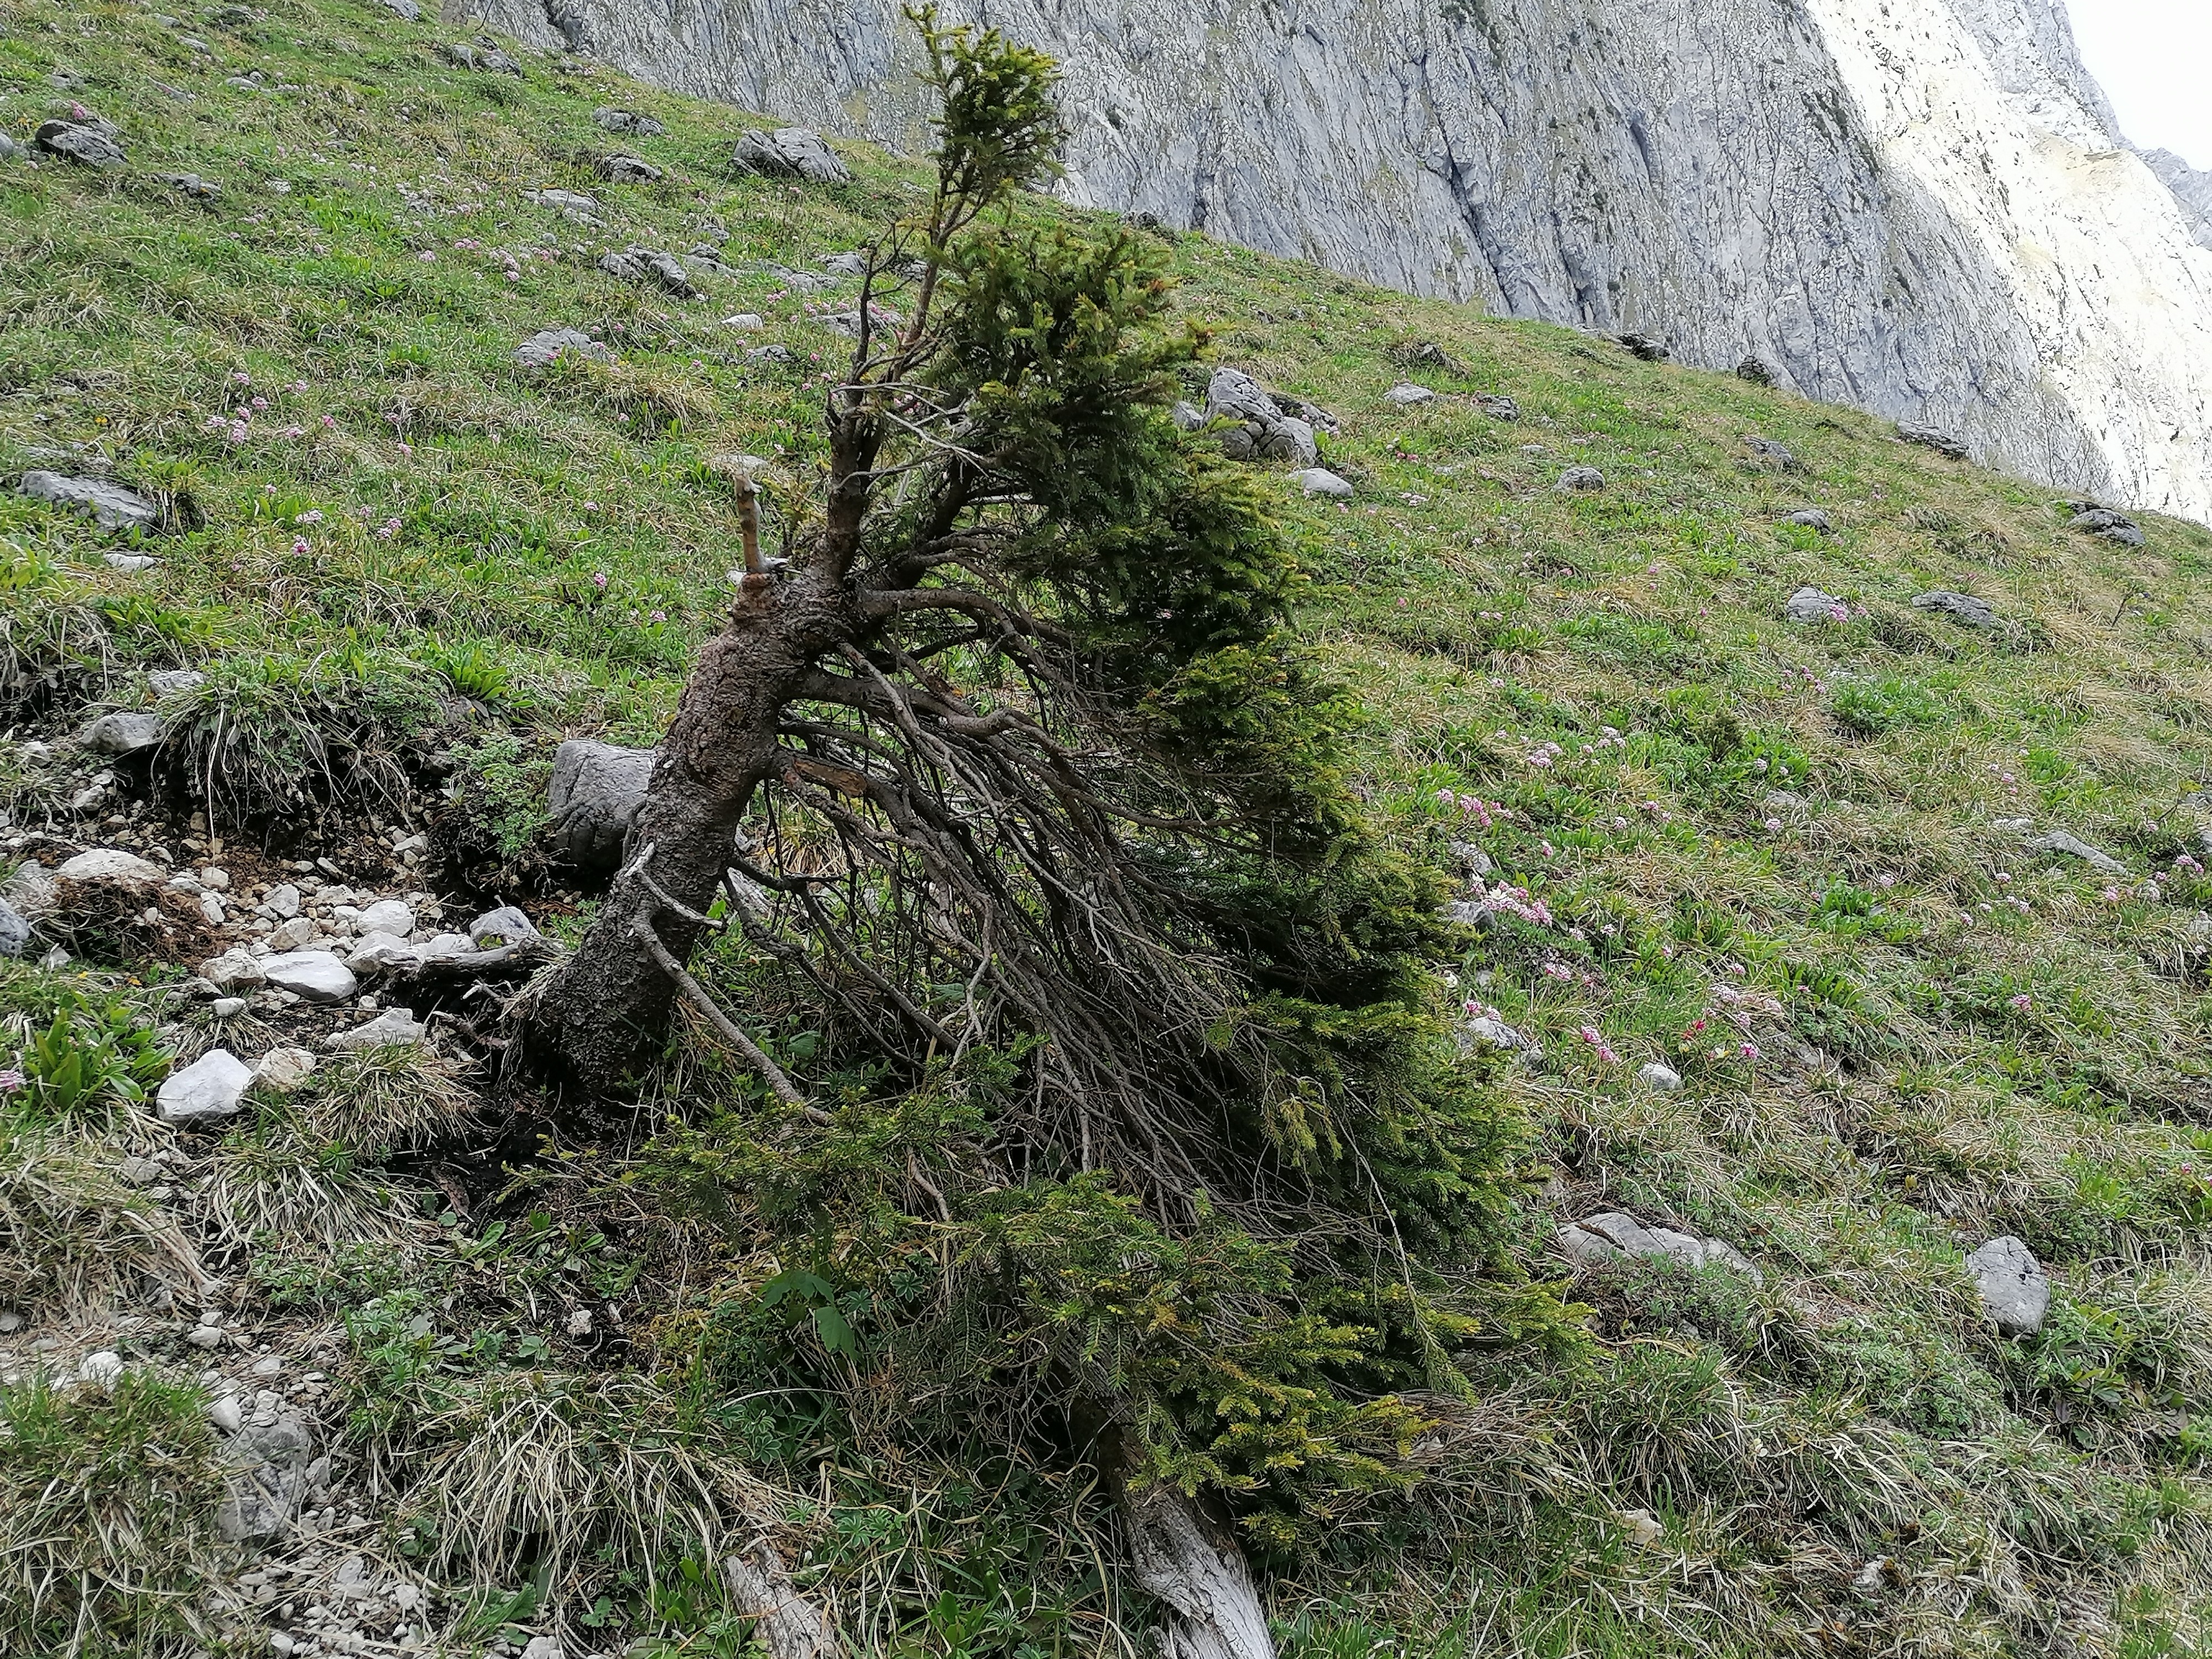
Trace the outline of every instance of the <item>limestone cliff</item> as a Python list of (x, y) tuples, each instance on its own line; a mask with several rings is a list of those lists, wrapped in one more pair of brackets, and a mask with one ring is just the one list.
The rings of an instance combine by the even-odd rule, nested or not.
[[(961, 9), (1054, 52), (1066, 65), (1067, 193), (1411, 290), (1479, 301), (1500, 313), (1660, 336), (1683, 361), (1721, 368), (1756, 356), (1803, 393), (1958, 431), (1984, 460), (2122, 502), (2212, 520), (2212, 252), (2197, 240), (2205, 214), (2166, 183), (2120, 140), (2103, 97), (2076, 58), (2060, 0), (971, 0)], [(660, 84), (912, 149), (926, 141), (896, 0), (449, 0), (538, 45), (586, 51)]]

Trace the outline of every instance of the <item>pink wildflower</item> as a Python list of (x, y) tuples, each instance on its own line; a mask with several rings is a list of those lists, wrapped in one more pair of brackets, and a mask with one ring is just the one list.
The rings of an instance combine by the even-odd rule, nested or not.
[(305, 538), (296, 538), (293, 544), (293, 553), (298, 556), (305, 556), (310, 554), (312, 550), (310, 544)]
[(2029, 1012), (2033, 1006), (2032, 999), (2028, 994), (2021, 994), (2009, 999), (2008, 1005), (2014, 1012), (2024, 1013)]

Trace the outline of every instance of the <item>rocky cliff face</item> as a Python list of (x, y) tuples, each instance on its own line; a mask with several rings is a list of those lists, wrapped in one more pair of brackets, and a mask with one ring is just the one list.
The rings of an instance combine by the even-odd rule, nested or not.
[[(1721, 368), (1756, 356), (1802, 392), (1958, 431), (1985, 460), (2124, 503), (2212, 519), (2212, 255), (2198, 240), (2203, 174), (2169, 185), (2120, 141), (2102, 95), (2078, 63), (2059, 0), (972, 0), (967, 11), (1059, 55), (1066, 69), (1068, 194), (1415, 291), (1480, 301), (1498, 313), (1660, 336), (1683, 361)], [(927, 141), (896, 0), (449, 0), (538, 44), (586, 51), (661, 84), (909, 149)]]

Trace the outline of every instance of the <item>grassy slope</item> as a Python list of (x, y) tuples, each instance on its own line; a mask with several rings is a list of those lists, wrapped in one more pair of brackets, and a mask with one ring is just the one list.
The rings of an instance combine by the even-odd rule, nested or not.
[[(1316, 1650), (1358, 1650), (1392, 1620), (1414, 1642), (1468, 1610), (1503, 1650), (2027, 1650), (2061, 1626), (2094, 1650), (2154, 1653), (2212, 1607), (2204, 1458), (2212, 1443), (2212, 1201), (2201, 943), (2200, 817), (2186, 805), (2212, 742), (2212, 534), (2159, 521), (2136, 551), (2072, 535), (2047, 492), (1904, 447), (1870, 419), (1184, 237), (1172, 252), (1190, 313), (1216, 327), (1222, 356), (1342, 415), (1328, 459), (1361, 486), (1349, 507), (1283, 492), (1283, 514), (1334, 587), (1310, 617), (1374, 710), (1364, 763), (1376, 811), (1438, 855), (1469, 820), (1438, 789), (1504, 801), (1516, 814), (1476, 838), (1559, 921), (1495, 926), (1457, 965), (1469, 992), (1542, 1041), (1545, 1062), (1500, 1073), (1531, 1103), (1560, 1215), (1621, 1206), (1732, 1240), (1762, 1264), (1765, 1286), (1644, 1272), (1584, 1280), (1602, 1348), (1584, 1370), (1524, 1377), (1438, 1527), (1474, 1542), (1465, 1561), (1364, 1593), (1313, 1572)], [(349, 0), (283, 4), (234, 27), (191, 17), (205, 55), (138, 8), (0, 3), (0, 124), (18, 138), (71, 95), (122, 125), (131, 170), (0, 169), (0, 471), (32, 445), (93, 441), (202, 521), (161, 541), (157, 570), (111, 574), (90, 526), (0, 495), (25, 648), (94, 617), (112, 641), (106, 694), (133, 701), (132, 665), (226, 660), (243, 683), (441, 684), (484, 701), (534, 749), (574, 731), (652, 741), (716, 605), (734, 520), (708, 456), (748, 450), (805, 477), (822, 371), (841, 345), (757, 260), (816, 268), (913, 197), (913, 171), (857, 151), (855, 185), (799, 192), (727, 173), (740, 115), (533, 58), (521, 80), (449, 68), (421, 28)], [(2046, 1334), (2003, 1345), (1978, 1320), (1962, 1255), (1997, 1231), (2027, 1238), (2059, 1281)], [(690, 246), (720, 225), (731, 267), (692, 305), (646, 296), (592, 268), (606, 246)], [(593, 328), (621, 359), (526, 377), (509, 356), (526, 333), (563, 322)], [(2120, 880), (2033, 854), (1997, 820), (2033, 817), (2125, 859)], [(1382, 401), (1406, 341), (1436, 342), (1468, 372), (1415, 371), (1446, 397), (1408, 413)], [(1987, 639), (1909, 605), (1931, 586), (1979, 593), (2012, 624)], [(550, 185), (599, 193), (609, 228), (584, 228), (520, 198)], [(1787, 628), (1781, 602), (1808, 581), (1851, 602), (1849, 622)], [(619, 147), (667, 169), (655, 185), (602, 185), (590, 160)], [(613, 140), (590, 117), (611, 101), (658, 115), (666, 137)], [(1627, 1507), (1658, 1512), (1667, 1537), (1638, 1552), (1614, 1520)], [(152, 175), (188, 170), (223, 182), (215, 204), (180, 198)], [(269, 400), (237, 444), (209, 422), (255, 395)], [(1462, 393), (1510, 392), (1528, 418), (1491, 421)], [(1634, 1083), (1650, 1058), (1688, 1075), (1678, 1096)], [(1806, 504), (1834, 515), (1832, 538), (1776, 522)], [(1552, 489), (1571, 462), (1605, 471), (1595, 495)], [(1897, 1586), (1848, 1588), (1874, 1556), (1895, 1557)], [(1796, 470), (1757, 463), (1747, 434), (1787, 443)], [(11, 758), (0, 769), (19, 805), (40, 799)], [(745, 359), (764, 340), (792, 349), (788, 368)], [(759, 337), (718, 325), (738, 310), (769, 319)]]

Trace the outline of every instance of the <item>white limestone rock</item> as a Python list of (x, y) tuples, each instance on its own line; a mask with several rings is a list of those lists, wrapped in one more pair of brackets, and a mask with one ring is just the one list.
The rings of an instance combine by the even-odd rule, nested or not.
[(156, 1092), (155, 1114), (163, 1121), (173, 1124), (187, 1124), (235, 1114), (240, 1109), (245, 1091), (253, 1080), (254, 1073), (228, 1049), (214, 1048), (166, 1079)]
[(349, 1000), (358, 992), (357, 978), (337, 956), (327, 951), (296, 950), (270, 957), (260, 963), (269, 984), (316, 1004), (334, 1004)]
[(2049, 1279), (2026, 1243), (2008, 1234), (1990, 1240), (1969, 1255), (1966, 1264), (1978, 1292), (1986, 1315), (2007, 1338), (2033, 1335), (2041, 1329), (2049, 1309), (2051, 1292)]
[(396, 1007), (385, 1011), (369, 1022), (349, 1031), (335, 1034), (327, 1040), (327, 1046), (338, 1052), (353, 1052), (389, 1047), (409, 1047), (420, 1045), (427, 1037), (427, 1030), (408, 1009)]
[(291, 1094), (305, 1085), (318, 1066), (317, 1057), (311, 1051), (294, 1046), (282, 1046), (268, 1051), (257, 1064), (252, 1076), (255, 1085), (265, 1091), (282, 1095)]

